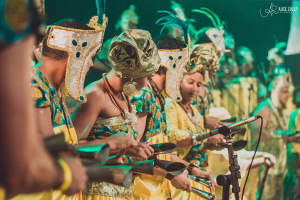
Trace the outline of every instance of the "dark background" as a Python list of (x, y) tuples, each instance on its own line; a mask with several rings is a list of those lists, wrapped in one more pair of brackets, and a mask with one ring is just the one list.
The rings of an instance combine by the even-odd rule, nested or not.
[[(201, 7), (207, 7), (217, 14), (221, 20), (226, 22), (228, 31), (234, 35), (236, 43), (236, 47), (243, 46), (249, 47), (254, 53), (257, 62), (262, 61), (267, 62), (266, 57), (269, 49), (275, 45), (275, 41), (272, 35), (276, 35), (280, 41), (287, 41), (290, 23), (290, 14), (282, 13), (270, 15), (264, 19), (260, 15), (260, 8), (263, 13), (265, 9), (269, 9), (271, 3), (279, 7), (284, 7), (291, 6), (291, 1), (263, 1), (241, 0), (177, 0), (176, 2), (180, 4), (184, 8), (186, 16), (196, 20), (194, 26), (199, 29), (205, 26), (212, 26), (211, 22), (205, 15), (191, 12), (192, 9), (198, 9)], [(170, 1), (166, 0), (107, 0), (105, 13), (108, 17), (109, 21), (106, 31), (104, 41), (120, 33), (115, 30), (115, 25), (121, 14), (126, 9), (128, 9), (130, 4), (134, 4), (140, 20), (138, 28), (147, 30), (151, 33), (152, 37), (158, 36), (160, 29), (155, 23), (157, 19), (163, 15), (156, 12), (162, 10), (172, 11), (170, 7)], [(52, 24), (57, 21), (64, 18), (75, 18), (87, 24), (91, 16), (97, 14), (94, 0), (46, 0), (46, 7), (47, 23)]]

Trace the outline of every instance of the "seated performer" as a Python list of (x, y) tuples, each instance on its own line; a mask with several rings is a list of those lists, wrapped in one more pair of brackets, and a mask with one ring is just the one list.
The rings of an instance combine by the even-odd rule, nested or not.
[[(77, 65), (76, 52), (68, 53), (76, 49), (69, 44), (89, 42), (87, 36), (82, 32), (88, 31), (92, 35), (94, 40), (98, 41), (98, 47), (94, 48), (89, 44), (86, 44), (86, 50), (79, 52), (84, 55), (89, 50), (97, 51), (100, 48), (101, 44), (102, 31), (96, 31), (92, 28), (76, 20), (67, 19), (58, 22), (52, 26), (47, 32), (43, 44), (43, 53), (44, 59), (42, 64), (38, 67), (32, 68), (32, 74), (33, 78), (31, 84), (32, 96), (36, 107), (36, 111), (38, 130), (43, 136), (47, 136), (63, 132), (65, 134), (66, 142), (73, 143), (77, 143), (77, 137), (69, 116), (66, 109), (63, 91), (61, 91), (63, 83), (65, 82), (68, 93), (74, 98), (83, 101), (83, 97), (76, 94), (80, 89), (79, 87), (75, 87), (78, 80), (75, 79), (76, 75), (81, 73), (80, 67), (88, 70), (91, 63), (84, 66)], [(67, 197), (57, 190), (57, 191), (28, 195), (25, 196), (21, 195), (14, 198), (15, 199), (20, 199), (24, 198), (33, 199), (46, 199), (61, 198), (78, 199), (82, 195), (78, 194), (70, 197)], [(86, 175), (82, 178), (78, 175), (83, 174), (86, 169), (82, 167), (76, 167), (76, 173), (78, 177), (73, 177), (80, 179), (82, 183), (87, 180)], [(63, 38), (75, 33), (76, 33), (82, 36), (77, 38), (68, 37), (68, 41)], [(61, 188), (62, 192), (68, 188), (68, 184), (66, 188)], [(94, 56), (90, 53), (88, 59)], [(81, 191), (84, 187), (84, 186), (81, 187)]]
[[(131, 98), (131, 102), (136, 106), (138, 115), (138, 121), (136, 129), (139, 133), (138, 141), (142, 141), (144, 142), (149, 141), (154, 144), (168, 142), (166, 123), (166, 116), (164, 111), (165, 99), (161, 92), (165, 89), (165, 81), (177, 79), (177, 76), (181, 76), (181, 72), (174, 75), (168, 72), (168, 80), (166, 80), (166, 74), (167, 68), (161, 65), (153, 77), (148, 78), (149, 82), (147, 86), (145, 87), (136, 95)], [(167, 199), (173, 196), (165, 196), (168, 191), (168, 182), (162, 178), (144, 175), (135, 179), (135, 183), (134, 198), (162, 198)], [(159, 48), (163, 49), (164, 45), (169, 47), (174, 45), (174, 49), (185, 48), (186, 44), (182, 41), (168, 36), (158, 41)], [(175, 155), (167, 155), (161, 154), (158, 158), (165, 160), (170, 160), (184, 163), (189, 168), (189, 163), (181, 159)], [(171, 180), (171, 184), (178, 189), (178, 184), (183, 184), (186, 178), (185, 174), (185, 178), (180, 176), (176, 176)], [(191, 171), (193, 175), (208, 177), (209, 179), (209, 175), (198, 168), (193, 168)], [(144, 191), (149, 188), (151, 192), (146, 192)], [(141, 186), (145, 186), (142, 190)], [(183, 60), (187, 61), (184, 57)], [(167, 175), (165, 171), (165, 176)]]
[[(183, 69), (184, 65), (188, 62), (188, 49), (183, 41), (169, 36), (165, 36), (157, 40), (157, 44), (162, 62), (160, 67), (157, 73), (155, 73), (150, 82), (154, 92), (153, 81), (157, 87), (158, 92), (162, 94), (166, 97), (171, 97), (173, 99), (181, 99), (180, 89), (180, 85), (177, 81), (182, 74)], [(213, 188), (215, 183), (213, 180), (211, 175), (200, 170), (191, 163), (188, 168), (191, 174), (208, 178), (212, 179)], [(180, 199), (185, 197), (200, 198), (195, 195), (186, 193), (179, 190), (173, 191), (172, 194), (172, 199)], [(177, 139), (180, 140), (185, 138), (192, 143), (192, 138), (189, 132), (185, 132), (184, 136), (179, 136), (176, 138), (169, 138), (167, 141), (177, 143)], [(203, 185), (202, 187), (195, 182), (192, 181), (191, 183), (195, 188), (203, 189)], [(178, 132), (182, 133), (182, 131), (175, 128)], [(169, 127), (167, 118), (167, 126), (165, 127)], [(149, 123), (152, 121), (150, 117)], [(173, 114), (172, 118), (176, 116)], [(167, 133), (169, 133), (168, 128), (167, 129)], [(177, 76), (179, 78), (173, 78)], [(171, 98), (167, 98), (166, 101)]]
[[(1, 1), (0, 14), (1, 18), (0, 27), (0, 61), (1, 65), (0, 82), (0, 91), (2, 95), (0, 101), (1, 106), (0, 109), (1, 123), (0, 157), (1, 161), (0, 168), (0, 185), (4, 187), (6, 191), (6, 197), (4, 197), (4, 190), (0, 188), (0, 200), (4, 199), (20, 193), (27, 193), (38, 192), (58, 188), (64, 183), (64, 172), (60, 163), (66, 162), (71, 170), (72, 182), (69, 188), (63, 193), (71, 195), (78, 193), (82, 188), (82, 181), (86, 180), (85, 172), (79, 159), (64, 159), (58, 162), (53, 160), (44, 148), (42, 139), (37, 133), (33, 106), (31, 97), (29, 84), (30, 80), (30, 65), (29, 58), (32, 52), (32, 46), (34, 46), (36, 41), (43, 33), (43, 26), (40, 22), (35, 10), (34, 4), (30, 1), (22, 1), (17, 3), (14, 1)], [(18, 58), (14, 58), (17, 54)]]
[[(142, 30), (127, 30), (114, 39), (110, 46), (109, 55), (109, 60), (114, 70), (108, 74), (103, 76), (103, 78), (89, 85), (85, 90), (87, 95), (88, 101), (82, 105), (77, 105), (73, 114), (74, 124), (77, 132), (82, 132), (89, 123), (93, 124), (87, 128), (82, 138), (90, 140), (109, 138), (124, 132), (137, 140), (139, 136), (137, 131), (134, 128), (137, 122), (136, 111), (136, 107), (130, 103), (128, 96), (132, 96), (140, 89), (144, 87), (147, 83), (147, 78), (157, 71), (160, 61), (156, 46), (152, 40), (149, 32)], [(104, 183), (88, 183), (87, 188), (84, 192), (84, 199), (103, 199), (122, 198), (128, 198), (132, 196), (132, 186), (128, 189), (110, 184)], [(146, 159), (152, 156), (154, 151), (147, 143), (139, 142), (137, 148), (128, 148), (125, 154), (129, 157), (124, 157), (118, 162), (131, 162), (131, 158), (139, 158)], [(93, 190), (88, 190), (93, 187)]]
[[(192, 102), (196, 107), (198, 111), (203, 118), (203, 123), (205, 128), (207, 129), (214, 130), (225, 124), (214, 118), (208, 116), (209, 114), (209, 110), (212, 105), (214, 102), (214, 100), (210, 91), (207, 86), (201, 85), (201, 86), (196, 97)], [(203, 45), (195, 45), (192, 50), (190, 54), (191, 54), (191, 59), (196, 60), (193, 62), (197, 62), (197, 65), (201, 65), (208, 70), (205, 73), (205, 78), (206, 80), (210, 80), (210, 75), (211, 73), (215, 73), (219, 70), (218, 58), (216, 55), (215, 50), (209, 49)]]
[[(178, 146), (177, 152), (179, 157), (182, 158), (191, 163), (189, 167), (189, 173), (193, 175), (192, 169), (199, 167), (207, 167), (206, 153), (205, 155), (206, 148), (213, 149), (209, 144), (209, 142), (205, 143), (199, 143), (195, 140), (195, 136), (204, 133), (201, 123), (201, 117), (199, 113), (195, 107), (191, 105), (191, 101), (196, 97), (197, 91), (201, 87), (203, 80), (203, 72), (197, 69), (195, 70), (190, 70), (189, 74), (184, 75), (181, 84), (181, 89), (182, 101), (178, 103), (170, 98), (166, 98), (166, 106), (165, 104), (167, 123), (167, 130), (170, 141), (176, 142), (177, 148)], [(174, 194), (180, 196), (182, 198), (186, 196), (182, 193), (178, 194)], [(223, 142), (222, 141), (223, 137), (219, 137), (219, 143)], [(189, 195), (189, 199), (194, 199), (193, 195)]]
[[(284, 200), (291, 200), (300, 199), (300, 191), (299, 187), (300, 173), (299, 169), (300, 167), (300, 141), (299, 136), (294, 136), (287, 139), (292, 142), (287, 145), (287, 168), (288, 170), (284, 178)], [(295, 111), (291, 113), (288, 126), (288, 131), (295, 131), (300, 129), (300, 97), (300, 89), (298, 88), (294, 91), (293, 96), (293, 103), (298, 107)]]
[(220, 92), (208, 87), (214, 86), (214, 77), (216, 73), (219, 69), (219, 62), (224, 53), (231, 51), (226, 49), (225, 50), (224, 35), (224, 30), (223, 26), (225, 22), (221, 22), (218, 16), (210, 10), (205, 8), (191, 10), (194, 12), (198, 12), (205, 15), (213, 21), (214, 27), (206, 27), (202, 28), (196, 33), (197, 41), (191, 52), (191, 55), (194, 54), (193, 57), (202, 56), (200, 61), (204, 60), (207, 70), (205, 77), (205, 81), (203, 85), (199, 91), (199, 93), (193, 101), (193, 105), (197, 106), (200, 113), (202, 117), (203, 115), (204, 127), (207, 129), (213, 130), (223, 125), (220, 121), (208, 116), (209, 109), (214, 103), (213, 96), (217, 97), (218, 105), (222, 104), (221, 103), (220, 95), (215, 95)]
[[(260, 144), (259, 143), (258, 151), (266, 152), (271, 154), (275, 156), (277, 161), (273, 169), (269, 169), (265, 184), (264, 185), (264, 190), (262, 195), (263, 199), (267, 199), (278, 200), (282, 199), (283, 195), (283, 177), (285, 172), (286, 166), (286, 141), (284, 140), (282, 132), (287, 130), (287, 123), (288, 117), (283, 110), (285, 108), (287, 101), (289, 97), (288, 86), (289, 86), (285, 79), (272, 81), (271, 96), (264, 101), (260, 103), (254, 111), (252, 115), (259, 115), (263, 117), (263, 126)], [(254, 122), (249, 124), (252, 136), (256, 141), (259, 137), (260, 127), (260, 119)], [(261, 187), (261, 183), (264, 172), (262, 169), (259, 176), (259, 188)]]

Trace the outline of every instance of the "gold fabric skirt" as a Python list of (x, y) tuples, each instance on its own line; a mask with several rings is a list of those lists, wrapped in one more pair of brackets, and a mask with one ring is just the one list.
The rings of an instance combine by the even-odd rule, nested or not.
[(21, 194), (14, 197), (9, 200), (82, 200), (82, 195), (83, 194), (79, 193), (75, 195), (71, 196), (64, 195), (61, 191), (57, 190), (53, 191), (50, 191), (38, 193), (28, 194)]

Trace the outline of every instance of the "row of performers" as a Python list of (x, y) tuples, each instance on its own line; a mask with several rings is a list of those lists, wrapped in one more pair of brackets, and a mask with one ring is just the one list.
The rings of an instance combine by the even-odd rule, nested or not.
[[(207, 43), (197, 44), (190, 51), (188, 32), (184, 26), (187, 24), (172, 14), (161, 19), (169, 22), (175, 19), (181, 23), (175, 25), (173, 21), (170, 25), (181, 26), (183, 39), (166, 36), (160, 38), (154, 43), (148, 31), (128, 29), (112, 40), (108, 52), (108, 59), (113, 70), (101, 79), (90, 84), (83, 90), (85, 75), (92, 64), (91, 58), (97, 54), (101, 47), (104, 31), (107, 24), (107, 18), (102, 14), (98, 16), (103, 19), (102, 25), (97, 23), (98, 17), (93, 17), (88, 26), (76, 20), (62, 20), (50, 27), (47, 31), (42, 46), (43, 61), (32, 68), (32, 96), (37, 110), (38, 130), (42, 135), (47, 136), (63, 132), (66, 142), (84, 146), (106, 143), (110, 144), (110, 154), (118, 154), (107, 161), (106, 164), (130, 163), (142, 159), (146, 159), (153, 156), (154, 151), (150, 144), (165, 143), (171, 142), (177, 145), (176, 154), (160, 154), (156, 156), (161, 160), (166, 160), (182, 163), (186, 166), (186, 170), (180, 175), (174, 175), (159, 168), (154, 168), (154, 175), (143, 175), (136, 177), (130, 187), (126, 188), (103, 182), (99, 183), (89, 182), (83, 192), (70, 197), (65, 196), (61, 191), (53, 191), (27, 195), (18, 195), (11, 199), (107, 199), (121, 198), (150, 199), (202, 199), (193, 193), (189, 193), (192, 186), (196, 188), (209, 191), (215, 189), (216, 184), (212, 174), (206, 172), (209, 161), (212, 173), (218, 175), (212, 171), (220, 169), (224, 152), (220, 151), (213, 153), (208, 160), (207, 150), (219, 150), (225, 147), (222, 135), (218, 135), (201, 142), (195, 140), (196, 136), (205, 132), (205, 128), (218, 127), (224, 125), (218, 120), (229, 118), (229, 113), (219, 111), (213, 118), (203, 114), (209, 110), (204, 101), (209, 95), (208, 90), (203, 87), (204, 82), (210, 81), (209, 74), (216, 73), (219, 68), (219, 61), (225, 49), (222, 36), (218, 42), (210, 39), (211, 30), (223, 36), (223, 30), (221, 26), (205, 30)], [(286, 103), (288, 96), (286, 81), (282, 79), (274, 83), (271, 93), (271, 98), (262, 103), (258, 110), (264, 118), (263, 133), (268, 135), (262, 140), (276, 141), (271, 145), (267, 142), (260, 146), (262, 151), (255, 160), (254, 165), (259, 166), (265, 164), (271, 167), (275, 165), (274, 170), (267, 179), (270, 187), (265, 189), (265, 193), (280, 198), (278, 192), (283, 190), (282, 185), (283, 171), (285, 167), (285, 160), (281, 160), (275, 164), (275, 157), (267, 152), (271, 151), (278, 158), (285, 157), (284, 145), (288, 142), (297, 140), (275, 131), (287, 129), (278, 125), (284, 123), (282, 109)], [(253, 152), (241, 151), (241, 174), (246, 173)], [(187, 174), (208, 178), (211, 183), (208, 188), (187, 179)], [(78, 102), (72, 114), (72, 120), (69, 114), (65, 100), (65, 93)], [(253, 128), (253, 134), (257, 136), (259, 124), (255, 124)], [(252, 186), (249, 190), (250, 197), (256, 189)], [(67, 171), (68, 167), (62, 167)]]

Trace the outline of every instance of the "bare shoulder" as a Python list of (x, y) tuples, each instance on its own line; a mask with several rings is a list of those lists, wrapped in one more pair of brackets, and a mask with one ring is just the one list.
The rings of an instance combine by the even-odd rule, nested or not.
[(264, 106), (259, 107), (257, 111), (257, 115), (268, 116), (269, 116), (271, 111), (269, 106), (268, 105), (264, 105)]
[(85, 89), (85, 93), (87, 97), (87, 102), (97, 102), (101, 104), (101, 103), (105, 102), (105, 96), (106, 96), (104, 91), (103, 86), (104, 85), (102, 80), (98, 80), (100, 81), (96, 81), (88, 85)]
[(264, 102), (259, 103), (253, 114), (256, 115), (260, 115), (269, 116), (269, 115), (271, 111), (269, 104), (268, 105), (267, 101), (262, 101)]

